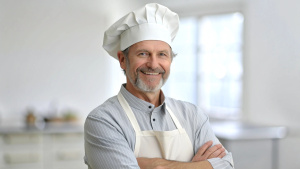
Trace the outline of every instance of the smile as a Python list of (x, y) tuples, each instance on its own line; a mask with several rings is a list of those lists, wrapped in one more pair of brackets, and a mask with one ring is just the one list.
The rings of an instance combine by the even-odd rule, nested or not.
[(151, 72), (141, 72), (147, 75), (159, 75), (159, 73)]
[(153, 69), (149, 68), (139, 68), (138, 67), (137, 72), (140, 72), (146, 75), (153, 76), (164, 75), (165, 71), (163, 69), (157, 68)]

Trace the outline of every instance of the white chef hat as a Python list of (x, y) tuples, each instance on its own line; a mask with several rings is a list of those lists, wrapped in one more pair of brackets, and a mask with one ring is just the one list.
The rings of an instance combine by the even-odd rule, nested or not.
[(172, 46), (171, 43), (175, 37), (178, 31), (179, 27), (179, 19), (178, 15), (170, 10), (166, 7), (159, 4), (154, 3), (150, 3), (139, 9), (129, 13), (120, 19), (116, 22), (104, 33), (103, 48), (112, 56), (118, 60), (117, 52), (121, 50), (122, 51), (134, 44), (141, 41), (146, 40), (160, 40), (165, 42)]

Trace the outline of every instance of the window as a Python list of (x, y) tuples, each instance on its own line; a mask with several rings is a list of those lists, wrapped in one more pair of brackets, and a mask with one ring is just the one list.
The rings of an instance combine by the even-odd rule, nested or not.
[(171, 75), (167, 83), (164, 88), (166, 94), (177, 99), (189, 101), (201, 107), (211, 116), (219, 118), (236, 118), (240, 116), (240, 111), (242, 103), (242, 84), (243, 68), (242, 64), (243, 28), (243, 15), (240, 13), (227, 13), (229, 14), (211, 15), (203, 16), (199, 18), (195, 17), (190, 17), (181, 19), (181, 26), (178, 35), (174, 41), (175, 51), (178, 55), (173, 62)]

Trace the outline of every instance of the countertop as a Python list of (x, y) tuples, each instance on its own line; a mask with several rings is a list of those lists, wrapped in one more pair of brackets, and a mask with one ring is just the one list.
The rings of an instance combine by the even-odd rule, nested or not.
[(266, 139), (280, 139), (286, 137), (288, 131), (286, 127), (282, 126), (267, 126), (254, 124), (239, 122), (212, 122), (211, 125), (217, 137), (222, 139), (231, 140), (245, 140)]
[(28, 125), (20, 126), (0, 126), (0, 134), (7, 134), (28, 133), (41, 133), (39, 134), (47, 133), (51, 134), (52, 133), (83, 133), (83, 125), (76, 123), (45, 123), (45, 124), (37, 126)]

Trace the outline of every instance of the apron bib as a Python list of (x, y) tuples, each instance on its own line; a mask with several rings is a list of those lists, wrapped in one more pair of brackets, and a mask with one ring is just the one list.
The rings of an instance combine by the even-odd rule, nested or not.
[(168, 106), (166, 108), (170, 115), (177, 129), (170, 131), (155, 131), (151, 130), (147, 131), (141, 131), (141, 130), (135, 116), (126, 100), (119, 91), (118, 99), (122, 107), (126, 113), (135, 131), (136, 135), (136, 140), (134, 153), (136, 157), (159, 158), (170, 160), (180, 161), (185, 162), (190, 162), (194, 155), (193, 147), (188, 135), (187, 134), (176, 117)]

